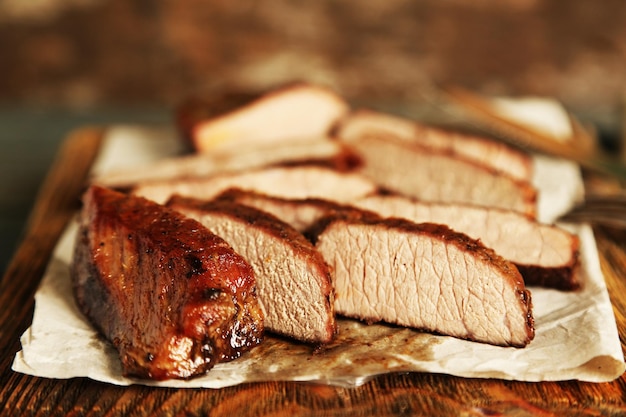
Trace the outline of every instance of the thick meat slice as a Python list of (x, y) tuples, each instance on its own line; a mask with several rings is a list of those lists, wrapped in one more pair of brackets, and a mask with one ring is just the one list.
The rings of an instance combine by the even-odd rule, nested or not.
[(347, 103), (339, 96), (328, 89), (319, 86), (302, 83), (277, 89), (235, 110), (217, 117), (207, 119), (195, 125), (191, 134), (193, 143), (197, 152), (210, 152), (220, 149), (239, 149), (260, 144), (266, 145), (287, 140), (299, 140), (326, 135), (337, 120), (344, 116), (349, 108)]
[(537, 190), (528, 182), (516, 180), (503, 174), (444, 151), (379, 135), (370, 135), (349, 142), (364, 163), (358, 171), (382, 187), (407, 196), (431, 202), (466, 203), (514, 210), (535, 217)]
[(272, 331), (302, 341), (316, 343), (326, 343), (332, 339), (336, 330), (333, 303), (333, 290), (329, 270), (322, 257), (308, 240), (294, 229), (274, 216), (254, 208), (227, 201), (208, 202), (184, 197), (175, 196), (168, 202), (168, 206), (199, 221), (212, 231), (222, 237), (254, 267), (259, 299), (264, 312), (266, 330)]
[(234, 359), (260, 342), (263, 330), (263, 315), (256, 297), (253, 271), (250, 265), (223, 240), (206, 229), (201, 224), (174, 211), (141, 198), (126, 195), (93, 185), (84, 196), (84, 206), (71, 269), (75, 297), (78, 307), (94, 325), (118, 349), (124, 374), (149, 379), (188, 378), (205, 373), (217, 363)]
[(338, 126), (336, 135), (343, 140), (350, 141), (364, 136), (380, 134), (385, 135), (445, 151), (455, 154), (463, 158), (496, 170), (516, 179), (528, 181), (532, 180), (532, 160), (529, 155), (502, 143), (482, 137), (451, 130), (429, 126), (406, 119), (388, 114), (365, 110), (359, 110), (349, 114)]
[(479, 242), (444, 226), (427, 223), (418, 224), (401, 219), (384, 219), (365, 216), (360, 218), (352, 217), (339, 217), (321, 220), (316, 246), (333, 270), (336, 295), (335, 307), (336, 313), (370, 322), (382, 321), (495, 345), (523, 347), (535, 337), (531, 308), (530, 293), (525, 289), (523, 279), (515, 267)]
[(151, 182), (139, 185), (132, 190), (134, 194), (147, 198), (159, 203), (164, 203), (174, 194), (202, 199), (210, 199), (227, 189), (235, 187), (247, 190), (253, 190), (276, 196), (292, 198), (322, 198), (340, 201), (349, 201), (376, 191), (377, 187), (372, 181), (361, 175), (349, 172), (342, 172), (319, 166), (296, 166), (292, 167), (274, 167), (237, 173), (224, 174), (204, 178)]
[(524, 279), (526, 285), (534, 285), (555, 288), (563, 290), (573, 290), (579, 288), (581, 284), (577, 272), (579, 268), (579, 241), (577, 237), (563, 229), (552, 225), (542, 224), (519, 213), (505, 210), (458, 204), (447, 204), (425, 203), (398, 196), (382, 196), (378, 195), (365, 197), (354, 202), (355, 206), (375, 212), (384, 217), (401, 217), (417, 223), (426, 222), (444, 224), (457, 231), (479, 240), (486, 246), (493, 249), (504, 258), (516, 264)]
[(320, 137), (297, 141), (287, 141), (283, 143), (240, 149), (233, 151), (226, 151), (189, 155), (164, 159), (147, 165), (118, 169), (100, 174), (90, 181), (95, 184), (120, 189), (130, 188), (140, 183), (204, 177), (230, 172), (238, 172), (275, 165), (316, 164), (340, 170), (349, 170), (358, 164), (358, 158), (350, 151), (346, 145), (325, 137)]

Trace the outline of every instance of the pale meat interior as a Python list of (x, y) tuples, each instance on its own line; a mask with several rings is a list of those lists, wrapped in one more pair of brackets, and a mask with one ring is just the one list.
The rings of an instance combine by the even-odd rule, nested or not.
[(216, 234), (223, 238), (241, 255), (249, 262), (254, 269), (257, 287), (257, 295), (264, 313), (264, 326), (268, 330), (300, 340), (311, 342), (328, 342), (334, 334), (328, 330), (332, 328), (334, 311), (328, 305), (328, 281), (327, 270), (322, 270), (279, 237), (270, 234), (245, 222), (224, 214), (214, 213), (206, 213), (192, 209), (176, 206), (179, 211), (199, 221)]
[(402, 217), (418, 223), (427, 222), (444, 224), (475, 239), (479, 239), (486, 245), (505, 258), (516, 263), (549, 267), (558, 267), (572, 262), (574, 242), (574, 236), (562, 229), (534, 221), (516, 212), (475, 206), (435, 203), (423, 203), (398, 196), (369, 196), (354, 202), (355, 206), (370, 210), (387, 217)]
[(175, 194), (205, 199), (210, 199), (230, 188), (238, 188), (262, 192), (277, 196), (292, 198), (327, 198), (332, 200), (349, 201), (374, 192), (377, 188), (373, 182), (362, 176), (355, 173), (346, 173), (327, 168), (315, 166), (300, 166), (298, 167), (273, 167), (257, 170), (250, 170), (238, 173), (217, 175), (212, 177), (175, 181), (169, 181), (151, 182), (139, 185), (133, 190), (134, 193), (159, 203), (164, 203), (170, 197)]
[(219, 149), (233, 149), (261, 143), (269, 144), (286, 140), (305, 140), (309, 138), (325, 135), (333, 124), (348, 111), (347, 103), (330, 91), (315, 86), (303, 85), (278, 91), (226, 115), (202, 123), (196, 127), (194, 139), (197, 149), (201, 152), (207, 152)]
[(528, 340), (527, 307), (520, 300), (520, 294), (513, 281), (490, 263), (471, 255), (455, 246), (431, 237), (375, 226), (350, 225), (339, 222), (320, 237), (317, 246), (329, 263), (335, 269), (336, 313), (369, 321), (382, 321), (498, 345), (525, 346)]

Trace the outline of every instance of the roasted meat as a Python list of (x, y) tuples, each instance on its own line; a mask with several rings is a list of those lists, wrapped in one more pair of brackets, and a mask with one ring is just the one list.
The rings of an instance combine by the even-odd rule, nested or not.
[(313, 198), (299, 199), (294, 199), (277, 197), (253, 191), (231, 188), (218, 195), (215, 199), (222, 201), (230, 201), (256, 208), (263, 211), (271, 214), (294, 228), (301, 233), (305, 232), (316, 222), (324, 216), (332, 212), (338, 211), (353, 210), (352, 206), (324, 199)]
[(321, 255), (304, 236), (287, 224), (270, 214), (254, 208), (227, 201), (205, 201), (189, 198), (174, 196), (168, 203), (169, 207), (199, 221), (212, 231), (222, 237), (254, 267), (259, 299), (264, 313), (266, 330), (309, 343), (327, 343), (334, 337), (336, 329), (334, 310), (334, 293), (329, 269)]
[(388, 196), (376, 195), (357, 200), (354, 205), (377, 213), (385, 217), (401, 217), (417, 223), (426, 222), (444, 224), (456, 231), (480, 240), (484, 245), (495, 250), (501, 256), (514, 263), (523, 276), (526, 285), (540, 286), (566, 290), (576, 290), (582, 285), (578, 272), (580, 266), (579, 253), (579, 240), (577, 236), (559, 227), (540, 223), (515, 211), (460, 204), (430, 203), (421, 202), (399, 196)]
[(179, 179), (150, 182), (138, 185), (133, 189), (133, 193), (163, 204), (174, 194), (208, 200), (231, 187), (257, 191), (271, 195), (292, 198), (323, 198), (345, 202), (374, 192), (377, 188), (373, 182), (361, 175), (350, 172), (341, 172), (330, 168), (318, 166), (295, 166), (291, 167), (272, 167), (235, 173), (226, 173), (205, 178)]
[(190, 134), (193, 145), (197, 152), (203, 153), (226, 149), (239, 149), (261, 145), (265, 146), (276, 142), (307, 140), (312, 137), (325, 136), (336, 122), (347, 113), (349, 107), (345, 100), (329, 89), (311, 84), (299, 83), (285, 86), (274, 90), (255, 99), (236, 109), (217, 116), (197, 121), (192, 127), (186, 129)]
[(519, 180), (446, 150), (381, 135), (367, 135), (348, 142), (363, 162), (358, 172), (369, 178), (383, 188), (393, 192), (431, 202), (464, 203), (514, 210), (532, 216), (536, 216), (536, 207), (537, 191), (530, 182)]
[(478, 242), (445, 226), (428, 223), (417, 224), (400, 218), (383, 219), (372, 215), (356, 216), (352, 215), (321, 218), (316, 227), (316, 247), (333, 270), (336, 296), (335, 307), (336, 313), (368, 322), (382, 321), (489, 344), (519, 347), (525, 346), (535, 337), (530, 295), (517, 268)]
[(252, 267), (222, 239), (209, 231), (199, 223), (172, 210), (136, 196), (131, 196), (93, 185), (85, 194), (71, 270), (76, 304), (88, 319), (118, 350), (125, 375), (156, 380), (176, 378), (185, 379), (205, 373), (217, 363), (234, 359), (261, 342), (263, 330), (263, 315), (257, 299)]
[(324, 137), (317, 137), (306, 140), (294, 141), (287, 141), (283, 143), (261, 144), (252, 148), (217, 151), (209, 153), (188, 155), (162, 159), (151, 163), (110, 170), (102, 173), (91, 179), (92, 184), (119, 189), (127, 189), (142, 183), (206, 177), (228, 173), (232, 173), (272, 166), (293, 166), (299, 164), (320, 165), (343, 171), (348, 171), (359, 164), (358, 158), (349, 150), (348, 146), (340, 142)]
[(485, 137), (418, 123), (414, 121), (393, 115), (362, 109), (348, 114), (336, 128), (336, 135), (344, 140), (349, 141), (372, 135), (383, 135), (444, 151), (495, 170), (518, 180), (528, 181), (532, 179), (533, 163), (530, 155), (505, 144)]

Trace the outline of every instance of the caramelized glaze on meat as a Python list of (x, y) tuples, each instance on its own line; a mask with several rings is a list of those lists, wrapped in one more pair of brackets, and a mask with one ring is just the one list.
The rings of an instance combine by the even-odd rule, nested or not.
[(76, 301), (80, 309), (95, 326), (118, 350), (125, 375), (158, 380), (174, 378), (187, 378), (202, 374), (219, 362), (232, 360), (261, 342), (263, 330), (263, 315), (257, 300), (253, 271), (250, 265), (223, 240), (210, 232), (199, 223), (169, 209), (139, 197), (130, 196), (93, 185), (86, 193), (71, 271)]

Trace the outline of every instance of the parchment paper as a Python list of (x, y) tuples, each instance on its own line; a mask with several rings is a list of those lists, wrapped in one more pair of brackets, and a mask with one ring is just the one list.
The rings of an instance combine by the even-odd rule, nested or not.
[[(16, 354), (12, 369), (27, 374), (52, 378), (86, 377), (118, 385), (140, 384), (176, 387), (196, 387), (219, 388), (245, 382), (279, 380), (308, 381), (345, 386), (357, 386), (377, 375), (392, 372), (413, 371), (443, 373), (465, 377), (494, 378), (528, 381), (568, 380), (573, 379), (597, 382), (610, 381), (620, 376), (626, 369), (614, 317), (601, 269), (592, 230), (588, 225), (564, 225), (581, 237), (583, 291), (572, 293), (531, 287), (537, 336), (526, 348), (503, 348), (384, 325), (367, 325), (351, 320), (340, 320), (338, 340), (320, 349), (269, 336), (259, 347), (232, 362), (218, 365), (204, 376), (188, 381), (154, 382), (124, 378), (115, 350), (97, 334), (76, 308), (70, 286), (68, 269), (77, 225), (72, 221), (59, 241), (35, 298), (36, 305), (32, 325), (21, 337), (22, 350)], [(123, 165), (147, 162), (178, 153), (182, 148), (171, 129), (149, 129), (119, 125), (109, 131), (94, 170), (100, 172)], [(573, 163), (537, 156), (535, 183), (540, 191), (539, 218), (550, 223), (582, 197), (582, 183), (578, 167)]]

